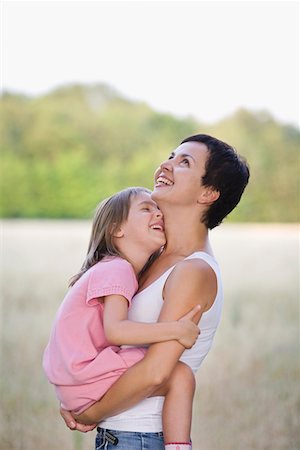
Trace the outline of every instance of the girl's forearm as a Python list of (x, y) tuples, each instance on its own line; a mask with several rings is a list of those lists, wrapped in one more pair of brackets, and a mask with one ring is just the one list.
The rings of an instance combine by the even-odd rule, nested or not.
[(173, 340), (177, 340), (181, 337), (182, 329), (182, 324), (176, 321), (152, 323), (144, 323), (124, 320), (116, 323), (107, 330), (105, 330), (108, 341), (115, 345), (138, 345), (149, 344)]

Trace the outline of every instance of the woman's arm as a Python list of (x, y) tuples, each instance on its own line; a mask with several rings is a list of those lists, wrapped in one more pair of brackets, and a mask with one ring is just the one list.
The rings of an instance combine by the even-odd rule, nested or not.
[[(79, 416), (74, 416), (78, 422), (87, 424), (96, 423), (103, 419), (120, 413), (130, 408), (142, 400), (152, 395), (170, 376), (177, 362), (184, 350), (183, 346), (176, 340), (151, 345), (144, 359), (127, 370), (109, 390), (102, 399), (94, 404)], [(194, 321), (198, 322), (203, 312), (210, 308), (215, 298), (217, 290), (217, 283), (215, 274), (208, 264), (201, 260), (195, 259), (181, 262), (176, 266), (165, 285), (164, 296), (164, 304), (158, 321), (177, 320), (197, 304), (201, 304), (201, 311), (195, 316)], [(68, 426), (71, 417), (68, 413), (63, 411), (63, 416)]]
[(127, 320), (128, 306), (127, 300), (122, 295), (110, 295), (104, 298), (104, 308), (103, 321), (105, 334), (107, 339), (111, 344), (118, 345), (140, 345), (173, 340), (177, 340), (186, 348), (191, 348), (199, 334), (199, 329), (191, 320), (194, 315), (198, 312), (196, 307), (188, 314), (178, 320), (169, 321), (157, 323), (144, 323)]

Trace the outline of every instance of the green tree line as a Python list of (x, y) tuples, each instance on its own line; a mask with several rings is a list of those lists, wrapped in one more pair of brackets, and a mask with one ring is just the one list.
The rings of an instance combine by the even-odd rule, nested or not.
[(0, 215), (5, 218), (85, 218), (90, 216), (97, 203), (102, 199), (116, 191), (130, 185), (142, 185), (151, 188), (153, 183), (153, 172), (160, 162), (188, 135), (199, 133), (211, 134), (231, 144), (248, 160), (251, 170), (251, 181), (239, 206), (229, 217), (229, 221), (274, 222), (299, 222), (299, 187), (298, 180), (300, 131), (295, 127), (278, 123), (266, 112), (252, 112), (241, 109), (231, 116), (213, 125), (203, 124), (191, 117), (181, 119), (168, 114), (158, 113), (145, 104), (125, 99), (110, 86), (100, 85), (66, 85), (40, 97), (32, 97), (6, 92), (1, 96), (1, 198)]

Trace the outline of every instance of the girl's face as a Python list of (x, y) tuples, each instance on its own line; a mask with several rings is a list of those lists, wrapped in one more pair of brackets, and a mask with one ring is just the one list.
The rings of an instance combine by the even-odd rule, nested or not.
[(120, 227), (124, 236), (127, 240), (132, 242), (136, 245), (140, 244), (142, 249), (149, 251), (149, 256), (164, 245), (166, 241), (165, 237), (163, 216), (154, 200), (151, 199), (150, 194), (146, 193), (141, 193), (132, 199), (127, 221)]
[(205, 166), (208, 154), (208, 150), (204, 144), (196, 142), (187, 142), (182, 144), (170, 155), (169, 159), (162, 163), (155, 173), (155, 184), (152, 198), (159, 203), (161, 201), (166, 201), (173, 203), (186, 205), (193, 204), (198, 200), (199, 196), (204, 189), (201, 182), (202, 177), (205, 173)]

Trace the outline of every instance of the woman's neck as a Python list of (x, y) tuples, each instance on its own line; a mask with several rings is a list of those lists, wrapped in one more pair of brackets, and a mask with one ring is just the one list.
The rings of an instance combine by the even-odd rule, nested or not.
[(175, 209), (173, 204), (171, 209), (163, 209), (164, 216), (165, 230), (167, 242), (165, 246), (164, 253), (165, 255), (169, 254), (181, 256), (187, 256), (197, 251), (201, 250), (212, 254), (210, 246), (207, 227), (202, 223), (200, 222), (199, 213), (195, 214), (195, 208), (192, 210), (181, 208)]

